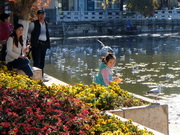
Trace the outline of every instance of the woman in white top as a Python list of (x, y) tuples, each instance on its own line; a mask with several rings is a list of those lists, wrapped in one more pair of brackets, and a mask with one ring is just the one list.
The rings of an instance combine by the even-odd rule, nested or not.
[(12, 35), (8, 38), (7, 43), (7, 49), (6, 62), (8, 62), (8, 65), (14, 68), (17, 68), (24, 71), (26, 75), (30, 76), (29, 77), (33, 76), (33, 73), (31, 68), (29, 64), (29, 60), (26, 56), (26, 54), (29, 50), (29, 44), (27, 47), (25, 43), (24, 45), (22, 34), (23, 36), (23, 29), (24, 29), (22, 24), (18, 24), (14, 27), (14, 31)]

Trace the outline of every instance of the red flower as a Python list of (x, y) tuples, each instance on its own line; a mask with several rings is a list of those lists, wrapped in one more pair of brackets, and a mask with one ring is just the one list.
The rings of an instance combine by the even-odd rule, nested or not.
[(87, 109), (83, 109), (83, 113), (85, 114), (89, 114), (89, 111)]
[(26, 120), (28, 121), (28, 122), (33, 120), (34, 119), (30, 118)]
[(69, 135), (71, 133), (67, 132), (63, 135)]
[(50, 105), (53, 103), (49, 101), (45, 104)]
[(62, 121), (59, 117), (58, 119), (58, 123), (57, 121), (56, 126), (58, 126), (62, 124)]
[(13, 109), (8, 108), (4, 111), (7, 113), (11, 111)]
[(50, 108), (46, 108), (46, 112), (48, 113), (52, 112), (52, 109)]
[(34, 92), (34, 97), (36, 97), (36, 99), (39, 95), (39, 94)]
[(3, 127), (8, 128), (10, 125), (11, 124), (7, 122), (3, 122), (1, 123), (0, 124), (0, 125), (5, 126)]
[(27, 110), (27, 114), (33, 114), (32, 107), (26, 107)]
[(80, 134), (84, 134), (86, 132), (82, 131), (79, 131)]
[(66, 132), (67, 131), (68, 131), (69, 128), (65, 125), (63, 125), (63, 126)]
[(78, 114), (79, 117), (83, 117), (84, 115), (81, 113)]
[(12, 115), (16, 117), (18, 117), (18, 114), (14, 112), (12, 112)]
[(4, 131), (5, 132), (1, 132), (1, 134), (5, 135), (4, 134), (6, 135), (8, 133)]
[(37, 118), (38, 116), (38, 120), (43, 120), (44, 119), (44, 115), (38, 115)]
[(44, 126), (45, 127), (40, 130), (45, 131), (49, 128), (49, 126), (51, 125), (47, 124)]
[(60, 103), (56, 103), (53, 105), (57, 106), (60, 106)]
[(16, 133), (19, 131), (18, 128), (14, 128), (13, 130), (15, 134)]

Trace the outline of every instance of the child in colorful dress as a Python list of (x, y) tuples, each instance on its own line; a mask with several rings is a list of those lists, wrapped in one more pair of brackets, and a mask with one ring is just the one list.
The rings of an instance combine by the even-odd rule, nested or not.
[(105, 86), (107, 86), (111, 83), (110, 82), (114, 81), (118, 83), (120, 83), (122, 80), (119, 78), (114, 78), (112, 77), (112, 73), (111, 68), (113, 68), (116, 62), (116, 58), (114, 54), (110, 53), (106, 53), (108, 54), (102, 59), (102, 63), (101, 63), (99, 68), (99, 72), (96, 78), (95, 83)]

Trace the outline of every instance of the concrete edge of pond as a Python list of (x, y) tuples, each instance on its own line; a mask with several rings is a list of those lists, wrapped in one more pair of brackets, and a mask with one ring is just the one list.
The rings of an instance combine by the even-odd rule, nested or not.
[[(150, 131), (154, 133), (154, 135), (166, 135), (150, 128), (140, 124), (133, 121), (132, 123), (137, 126), (139, 127), (137, 128), (143, 129), (141, 130), (147, 129), (147, 131)], [(112, 113), (108, 111), (106, 111), (107, 116), (108, 115), (117, 117), (119, 119), (124, 122), (128, 120), (125, 118), (120, 117), (122, 116), (115, 115)]]
[(147, 105), (138, 106), (130, 107), (124, 107), (120, 109), (110, 110), (109, 111), (109, 112), (117, 115), (126, 119), (132, 119), (133, 122), (136, 122), (142, 125), (154, 130), (162, 133), (166, 135), (170, 134), (169, 133), (169, 124), (168, 120), (169, 116), (168, 109), (168, 105), (157, 100), (155, 100), (139, 95), (129, 92), (132, 95), (137, 98), (147, 102), (151, 104)]
[(57, 79), (49, 75), (45, 74), (47, 77), (48, 81), (44, 81), (43, 83), (47, 86), (51, 86), (52, 84), (61, 85), (70, 85), (68, 84), (67, 83)]

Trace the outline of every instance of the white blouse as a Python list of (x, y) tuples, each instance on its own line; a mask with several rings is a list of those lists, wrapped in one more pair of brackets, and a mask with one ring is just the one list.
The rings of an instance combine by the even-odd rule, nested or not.
[(25, 43), (24, 45), (23, 43), (23, 48), (19, 42), (18, 43), (18, 48), (13, 42), (13, 38), (11, 37), (9, 37), (7, 41), (7, 49), (6, 62), (10, 62), (14, 60), (19, 58), (19, 56), (24, 54), (23, 51), (26, 47)]

